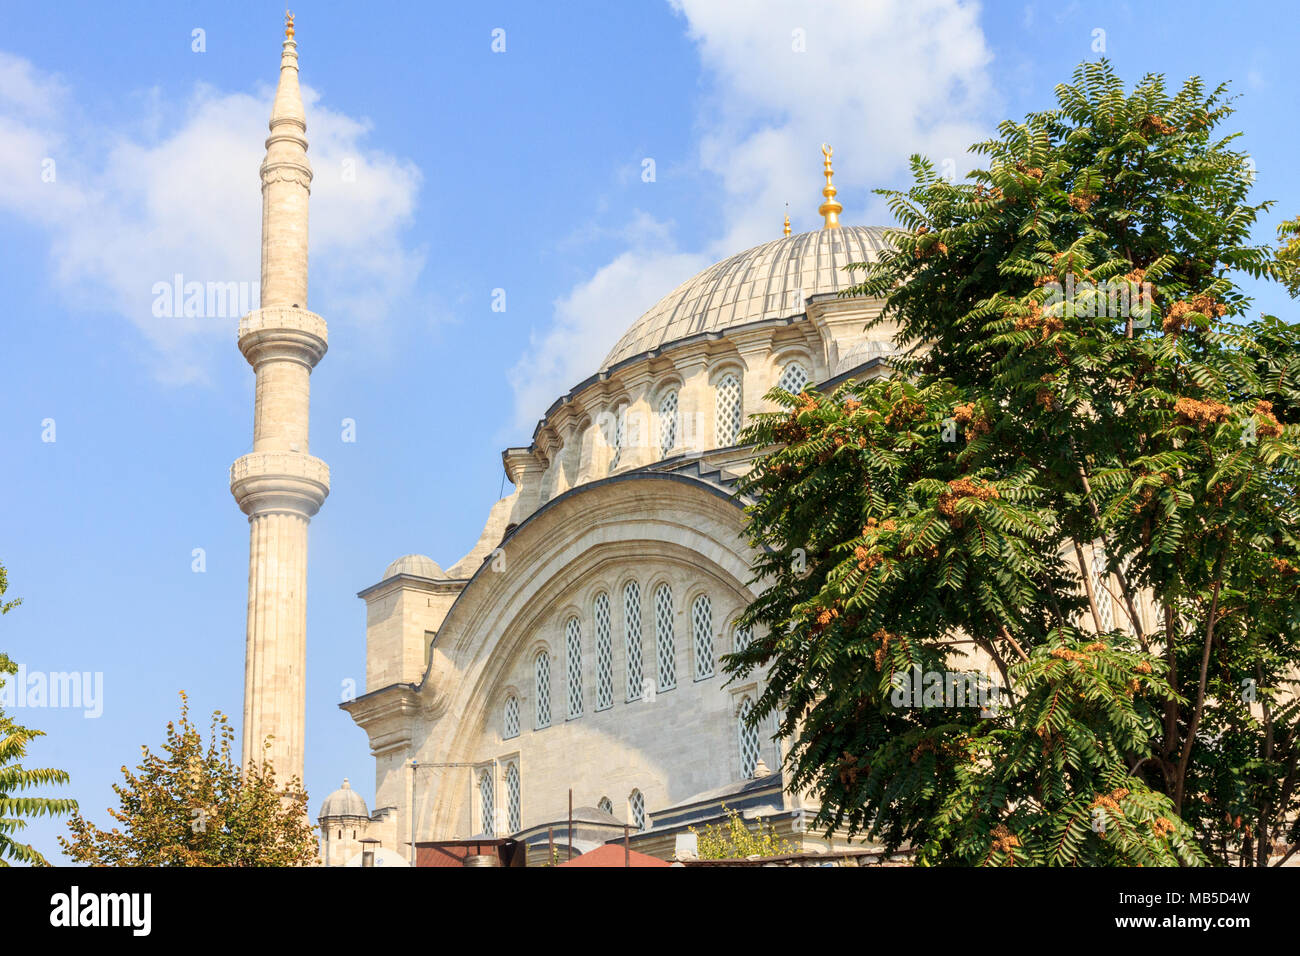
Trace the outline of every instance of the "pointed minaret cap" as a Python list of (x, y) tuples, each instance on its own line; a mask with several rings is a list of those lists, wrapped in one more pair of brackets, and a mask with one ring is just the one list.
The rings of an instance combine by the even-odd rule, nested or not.
[(833, 152), (833, 148), (823, 143), (821, 148), (824, 156), (824, 173), (826, 184), (822, 192), (826, 200), (818, 209), (819, 214), (824, 215), (824, 229), (840, 228), (839, 215), (843, 207), (835, 198), (837, 191), (832, 182), (833, 173), (831, 156)]
[[(296, 126), (302, 133), (306, 130), (305, 115), (298, 78), (298, 61), (293, 14), (286, 10), (285, 37), (283, 43), (280, 75), (269, 126), (274, 134), (278, 126), (287, 125)], [(306, 147), (305, 138), (302, 145)]]

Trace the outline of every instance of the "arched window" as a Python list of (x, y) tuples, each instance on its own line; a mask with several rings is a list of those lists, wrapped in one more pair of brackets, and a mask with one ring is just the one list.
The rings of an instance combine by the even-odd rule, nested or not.
[(678, 437), (678, 422), (679, 414), (677, 389), (673, 389), (664, 394), (659, 403), (658, 416), (658, 428), (661, 453), (666, 458), (677, 443)]
[(612, 666), (612, 647), (609, 596), (605, 593), (600, 593), (595, 600), (594, 613), (596, 636), (596, 711), (611, 708), (613, 701)]
[(629, 803), (630, 819), (633, 827), (639, 831), (644, 831), (647, 827), (646, 813), (644, 795), (638, 790), (633, 790), (629, 797)]
[(628, 581), (624, 591), (624, 609), (626, 664), (626, 693), (628, 702), (641, 699), (643, 692), (641, 598), (641, 593), (637, 581)]
[(506, 775), (507, 793), (507, 825), (510, 833), (518, 832), (521, 828), (521, 809), (520, 776), (517, 764), (512, 763), (508, 766)]
[(747, 719), (754, 708), (750, 697), (746, 696), (742, 698), (737, 717), (737, 725), (742, 777), (749, 778), (753, 776), (759, 755), (759, 735), (757, 727), (750, 724)]
[(520, 731), (519, 710), (519, 699), (512, 694), (506, 698), (503, 714), (503, 739), (509, 739), (519, 736)]
[(550, 674), (549, 653), (544, 650), (537, 654), (535, 661), (535, 691), (536, 695), (535, 716), (535, 725), (537, 729), (549, 727), (551, 721), (550, 690)]
[(571, 719), (581, 717), (583, 713), (581, 629), (577, 618), (570, 618), (566, 625), (567, 716)]
[(668, 584), (661, 584), (655, 591), (655, 626), (656, 632), (657, 690), (663, 691), (675, 688), (675, 642), (673, 624), (673, 612), (672, 593)]
[(613, 447), (614, 451), (608, 467), (611, 472), (617, 468), (621, 457), (621, 453), (626, 443), (626, 427), (627, 405), (621, 405), (615, 410), (611, 433), (606, 435), (607, 442)]
[(809, 374), (801, 363), (794, 361), (786, 365), (777, 383), (778, 387), (793, 394), (798, 394), (803, 390), (810, 378)]
[(733, 631), (733, 646), (736, 653), (742, 652), (750, 645), (752, 638), (752, 630), (750, 627), (737, 624)]
[(742, 395), (740, 379), (734, 374), (728, 373), (716, 385), (716, 439), (715, 443), (718, 448), (734, 445), (738, 439), (742, 422)]
[(480, 811), (481, 819), (481, 831), (488, 836), (495, 836), (495, 808), (493, 779), (490, 769), (484, 769), (481, 774), (479, 780)]
[(613, 809), (612, 801), (607, 796), (603, 796), (598, 802), (598, 808), (608, 814), (612, 815)]
[(695, 664), (694, 674), (696, 681), (714, 676), (714, 650), (713, 646), (711, 602), (707, 595), (699, 595), (692, 604), (692, 627)]
[(1103, 548), (1094, 545), (1091, 572), (1091, 584), (1103, 631), (1110, 631), (1114, 625), (1113, 607), (1110, 593), (1107, 586), (1106, 557)]

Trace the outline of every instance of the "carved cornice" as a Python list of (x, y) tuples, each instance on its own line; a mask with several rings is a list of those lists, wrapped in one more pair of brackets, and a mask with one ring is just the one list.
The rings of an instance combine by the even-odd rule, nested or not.
[(292, 182), (301, 186), (309, 192), (313, 176), (310, 166), (300, 163), (288, 161), (263, 162), (260, 168), (261, 179), (264, 186), (277, 182)]
[(305, 309), (288, 307), (268, 307), (248, 313), (241, 320), (238, 332), (239, 349), (254, 368), (262, 362), (275, 359), (300, 362), (310, 369), (316, 365), (328, 349), (327, 325), (322, 317)]
[(313, 456), (290, 452), (254, 452), (235, 460), (230, 469), (230, 489), (242, 511), (251, 516), (275, 512), (287, 512), (311, 518), (318, 510), (329, 493), (329, 469), (325, 462)]
[(412, 684), (397, 684), (385, 687), (352, 700), (339, 704), (368, 735), (373, 755), (377, 757), (385, 753), (406, 751), (411, 745), (411, 722), (423, 711), (420, 695)]

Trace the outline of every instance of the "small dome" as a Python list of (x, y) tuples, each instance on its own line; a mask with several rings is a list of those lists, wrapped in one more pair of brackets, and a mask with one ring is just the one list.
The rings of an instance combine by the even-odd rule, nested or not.
[(369, 818), (369, 813), (363, 798), (355, 791), (351, 789), (349, 781), (345, 778), (340, 789), (336, 790), (327, 797), (322, 805), (318, 819), (327, 819), (343, 817), (352, 817)]
[(443, 571), (430, 557), (420, 554), (409, 554), (399, 558), (388, 565), (383, 577), (384, 580), (403, 573), (432, 579), (446, 577)]

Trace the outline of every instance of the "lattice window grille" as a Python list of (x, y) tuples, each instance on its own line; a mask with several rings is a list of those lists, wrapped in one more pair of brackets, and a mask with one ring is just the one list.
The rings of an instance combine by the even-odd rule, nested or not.
[(716, 388), (716, 443), (719, 448), (736, 444), (741, 429), (742, 415), (741, 388), (739, 379), (734, 374), (728, 374), (719, 381)]
[(636, 830), (643, 831), (647, 829), (647, 822), (644, 795), (638, 790), (634, 790), (631, 794), (629, 800), (630, 812), (632, 823)]
[(536, 708), (536, 725), (538, 729), (549, 727), (551, 720), (550, 693), (550, 672), (549, 655), (545, 650), (537, 655), (535, 662)]
[(791, 362), (784, 369), (778, 381), (778, 387), (793, 394), (797, 394), (801, 392), (809, 380), (809, 374), (800, 362)]
[(495, 836), (495, 802), (494, 785), (491, 770), (486, 768), (480, 775), (479, 782), (480, 811), (482, 832), (490, 836)]
[(711, 602), (707, 595), (700, 595), (694, 600), (692, 608), (692, 623), (695, 665), (695, 679), (699, 680), (714, 676), (714, 647), (713, 647)]
[(569, 718), (581, 717), (583, 713), (581, 629), (577, 618), (571, 618), (566, 625), (567, 702)]
[(519, 699), (511, 694), (505, 701), (503, 719), (503, 739), (509, 739), (519, 736), (520, 731), (519, 708)]
[(666, 458), (677, 443), (678, 437), (678, 392), (674, 389), (665, 394), (660, 401), (658, 419), (661, 454)]
[(506, 776), (507, 788), (507, 825), (509, 833), (514, 833), (522, 829), (521, 822), (521, 799), (520, 776), (517, 764), (511, 763), (508, 767)]
[(624, 613), (626, 652), (627, 701), (639, 700), (642, 696), (643, 668), (642, 649), (641, 594), (638, 582), (632, 581), (627, 583), (624, 590)]
[(1091, 571), (1091, 583), (1103, 631), (1110, 631), (1114, 625), (1113, 605), (1110, 593), (1106, 586), (1108, 579), (1106, 572), (1106, 557), (1104, 551), (1098, 547), (1094, 547)]
[(675, 665), (675, 641), (673, 623), (673, 607), (671, 590), (667, 584), (661, 584), (655, 592), (656, 649), (658, 684), (657, 690), (662, 691), (672, 689), (676, 686)]
[(752, 641), (752, 629), (748, 626), (743, 626), (737, 625), (734, 630), (733, 635), (733, 645), (736, 653), (746, 650)]
[(749, 778), (753, 776), (760, 752), (759, 733), (757, 727), (749, 724), (747, 719), (753, 709), (753, 703), (747, 695), (742, 700), (738, 711), (737, 724), (742, 777)]
[(602, 797), (597, 804), (598, 808), (608, 814), (612, 815), (613, 811), (612, 801), (607, 797)]
[(613, 703), (612, 649), (609, 596), (603, 593), (596, 598), (594, 611), (596, 634), (596, 663), (597, 669), (596, 710), (610, 709)]

